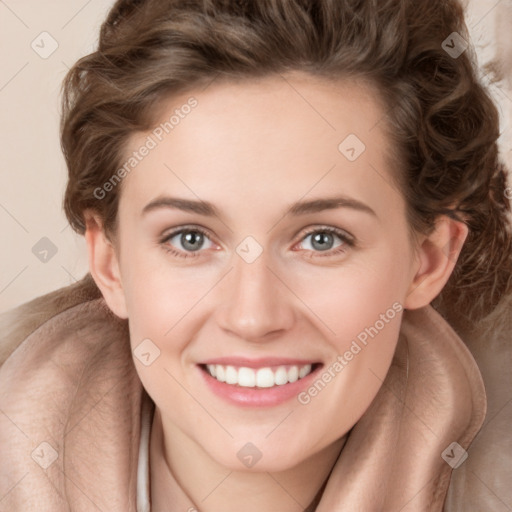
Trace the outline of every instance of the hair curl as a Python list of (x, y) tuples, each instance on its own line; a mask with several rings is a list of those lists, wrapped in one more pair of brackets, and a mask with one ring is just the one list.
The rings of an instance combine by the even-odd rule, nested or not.
[(361, 78), (374, 85), (388, 108), (383, 127), (389, 136), (397, 164), (397, 179), (408, 206), (409, 225), (417, 232), (429, 233), (439, 215), (448, 215), (467, 223), (470, 232), (450, 279), (433, 304), (447, 319), (457, 323), (475, 323), (489, 315), (504, 296), (510, 294), (512, 269), (510, 206), (506, 191), (506, 171), (498, 155), (499, 112), (478, 77), (475, 53), (472, 45), (456, 59), (450, 56), (441, 43), (455, 32), (470, 42), (462, 5), (456, 0), (118, 0), (101, 28), (98, 50), (80, 59), (67, 74), (63, 87), (61, 142), (70, 174), (63, 205), (71, 226), (79, 233), (85, 233), (83, 212), (87, 207), (98, 211), (108, 234), (115, 232), (120, 187), (99, 201), (93, 191), (109, 179), (121, 163), (125, 144), (133, 132), (150, 129), (155, 121), (153, 114), (159, 101), (215, 79), (236, 80), (298, 70), (328, 79)]

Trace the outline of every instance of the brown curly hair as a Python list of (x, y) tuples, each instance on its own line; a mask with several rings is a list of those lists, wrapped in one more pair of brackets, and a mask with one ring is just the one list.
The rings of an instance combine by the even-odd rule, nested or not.
[[(109, 180), (121, 163), (126, 142), (134, 132), (153, 128), (155, 107), (171, 95), (188, 90), (216, 79), (235, 80), (299, 70), (326, 79), (361, 78), (376, 86), (389, 110), (382, 122), (390, 140), (398, 170), (395, 178), (408, 204), (409, 226), (418, 233), (429, 233), (438, 215), (448, 215), (467, 223), (470, 232), (451, 278), (433, 304), (452, 323), (475, 323), (488, 316), (511, 290), (512, 266), (510, 204), (506, 191), (506, 171), (498, 155), (499, 113), (488, 92), (478, 77), (475, 53), (468, 34), (462, 4), (454, 0), (121, 0), (115, 3), (101, 29), (98, 50), (80, 59), (67, 74), (63, 86), (61, 142), (70, 175), (63, 206), (71, 226), (79, 233), (85, 233), (83, 210), (90, 207), (101, 215), (107, 235), (115, 233), (120, 186), (100, 200), (93, 192)], [(470, 45), (460, 56), (449, 55), (442, 41), (453, 41), (454, 32)]]

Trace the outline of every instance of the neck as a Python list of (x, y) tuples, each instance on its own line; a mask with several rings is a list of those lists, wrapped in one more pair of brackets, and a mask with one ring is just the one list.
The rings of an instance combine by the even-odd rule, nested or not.
[(315, 510), (328, 477), (346, 440), (346, 436), (292, 468), (277, 472), (235, 471), (223, 466), (214, 460), (180, 430), (174, 429), (170, 432), (166, 431), (160, 412), (156, 407), (151, 431), (150, 455), (151, 507), (155, 512), (193, 511), (208, 512), (233, 512), (243, 510), (247, 512), (259, 512), (263, 510), (278, 510), (282, 512), (311, 512)]

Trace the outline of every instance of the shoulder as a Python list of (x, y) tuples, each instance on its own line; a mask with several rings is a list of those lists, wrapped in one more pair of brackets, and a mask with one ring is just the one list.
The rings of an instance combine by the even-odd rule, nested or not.
[(51, 318), (79, 304), (101, 298), (101, 293), (95, 284), (91, 275), (88, 273), (78, 282), (43, 295), (1, 314), (0, 315), (0, 366), (29, 335)]
[(114, 362), (122, 369), (132, 365), (127, 321), (119, 318), (110, 311), (91, 276), (87, 274), (84, 278), (76, 283), (37, 298), (0, 316), (0, 329), (2, 333), (0, 340), (0, 381), (15, 387), (26, 377), (45, 372), (50, 376), (56, 364), (80, 369), (81, 379), (98, 375), (105, 364), (101, 357), (108, 357), (109, 361)]
[(41, 510), (41, 504), (57, 512), (69, 510), (68, 504), (84, 502), (84, 493), (104, 510), (132, 510), (128, 504), (135, 501), (134, 474), (136, 470), (142, 387), (134, 366), (130, 346), (128, 323), (112, 314), (89, 275), (77, 283), (43, 296), (2, 315), (2, 363), (0, 370), (0, 450), (3, 455), (0, 465), (0, 481), (18, 483), (4, 500), (9, 510)]
[(470, 350), (481, 372), (485, 386), (487, 398), (487, 414), (483, 425), (469, 448), (467, 460), (453, 472), (444, 512), (462, 512), (475, 509), (488, 510), (508, 510), (512, 505), (512, 435), (510, 429), (512, 421), (512, 295), (505, 298), (498, 309), (488, 318), (474, 329), (460, 329), (460, 335)]

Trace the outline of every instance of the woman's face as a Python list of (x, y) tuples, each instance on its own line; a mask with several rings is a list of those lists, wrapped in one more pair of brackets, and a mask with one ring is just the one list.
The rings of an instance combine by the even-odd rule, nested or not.
[(334, 443), (360, 419), (381, 386), (396, 347), (402, 315), (418, 266), (408, 235), (404, 200), (394, 185), (386, 158), (388, 143), (381, 130), (385, 112), (373, 91), (354, 83), (331, 84), (295, 74), (241, 83), (213, 83), (207, 88), (172, 98), (162, 110), (158, 128), (130, 139), (125, 159), (134, 158), (121, 188), (117, 253), (124, 305), (122, 314), (128, 316), (135, 365), (142, 382), (160, 412), (164, 431), (188, 442), (226, 467), (277, 471), (291, 467)]

